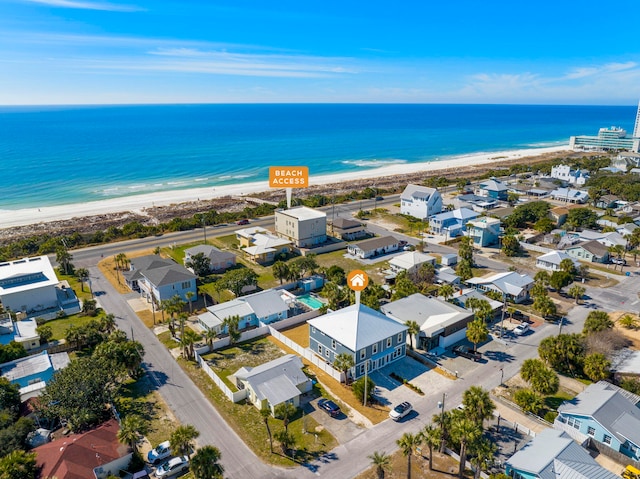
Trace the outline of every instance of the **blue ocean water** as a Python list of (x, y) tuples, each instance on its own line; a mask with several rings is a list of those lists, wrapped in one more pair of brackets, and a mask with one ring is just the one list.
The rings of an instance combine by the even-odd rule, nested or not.
[(220, 185), (268, 179), (268, 166), (287, 165), (307, 165), (311, 175), (336, 174), (392, 164), (433, 161), (466, 154), (567, 144), (570, 135), (596, 135), (599, 128), (616, 125), (632, 131), (636, 106), (417, 105), (395, 104), (235, 104), (221, 105), (70, 106), (66, 107), (0, 107), (0, 170), (2, 174), (1, 210), (75, 203), (160, 191)]

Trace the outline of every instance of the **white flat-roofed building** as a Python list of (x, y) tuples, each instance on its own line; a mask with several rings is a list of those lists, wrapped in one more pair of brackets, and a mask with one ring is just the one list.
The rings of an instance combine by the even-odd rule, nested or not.
[(0, 263), (0, 299), (5, 309), (9, 309), (15, 312), (21, 312), (30, 313), (55, 308), (59, 306), (56, 290), (59, 281), (47, 256), (41, 256)]
[(304, 206), (300, 206), (284, 210), (279, 210), (275, 212), (275, 231), (277, 235), (290, 241), (295, 247), (304, 248), (309, 248), (326, 242), (326, 213)]
[(601, 128), (596, 136), (571, 136), (570, 139), (569, 147), (574, 150), (599, 151), (626, 150), (638, 153), (640, 145), (640, 138), (636, 137), (628, 137), (625, 129), (613, 126), (609, 128)]

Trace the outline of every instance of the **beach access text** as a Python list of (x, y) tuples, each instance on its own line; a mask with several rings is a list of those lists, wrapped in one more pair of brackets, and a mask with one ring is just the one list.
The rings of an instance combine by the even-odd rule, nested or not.
[(273, 188), (280, 188), (284, 187), (289, 188), (303, 188), (308, 186), (308, 167), (278, 166), (280, 167), (270, 167), (269, 174), (269, 186)]

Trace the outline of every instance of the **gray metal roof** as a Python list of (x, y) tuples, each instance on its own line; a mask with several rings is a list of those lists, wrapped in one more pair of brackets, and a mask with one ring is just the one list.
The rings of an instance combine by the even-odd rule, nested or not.
[(41, 373), (53, 368), (50, 358), (46, 351), (45, 351), (40, 354), (17, 359), (13, 361), (6, 363), (0, 365), (0, 375), (11, 382), (27, 377)]
[(163, 258), (158, 255), (148, 255), (131, 259), (131, 270), (123, 274), (129, 281), (140, 278), (142, 276), (155, 286), (158, 287), (169, 284), (195, 279), (197, 277), (184, 267), (176, 263), (172, 260)]
[(354, 352), (407, 330), (407, 326), (402, 325), (381, 313), (361, 304), (356, 304), (307, 321), (309, 325), (316, 328)]
[(306, 382), (309, 380), (302, 370), (303, 364), (301, 358), (292, 354), (287, 355), (268, 362), (254, 368), (246, 367), (241, 368), (233, 375), (238, 379), (246, 380), (260, 400), (267, 399), (270, 404), (274, 406), (298, 396), (301, 392), (297, 386)]
[(543, 479), (619, 479), (619, 477), (603, 468), (579, 445), (565, 432), (554, 429), (545, 429), (508, 460), (507, 464), (513, 469), (535, 475)]
[(408, 184), (405, 189), (401, 195), (401, 200), (410, 200), (413, 198), (427, 199), (437, 192), (437, 189), (429, 187), (421, 186), (412, 184)]
[(288, 306), (282, 298), (280, 290), (268, 289), (239, 299), (244, 300), (252, 309), (258, 318), (265, 318), (275, 314), (281, 313), (288, 310)]
[(565, 402), (558, 408), (558, 412), (562, 414), (592, 417), (598, 423), (622, 442), (629, 440), (640, 446), (640, 410), (633, 403), (614, 388), (609, 387), (609, 383), (602, 381), (591, 385), (573, 399)]
[(211, 263), (215, 263), (236, 257), (235, 254), (228, 251), (223, 251), (213, 246), (209, 245), (198, 245), (185, 250), (185, 254), (192, 257), (197, 254), (202, 253), (206, 257), (210, 259)]
[(474, 313), (447, 302), (439, 298), (427, 297), (419, 293), (415, 294), (386, 304), (381, 307), (381, 311), (386, 315), (402, 324), (408, 321), (415, 321), (426, 335), (430, 336), (435, 332), (463, 320), (471, 319)]

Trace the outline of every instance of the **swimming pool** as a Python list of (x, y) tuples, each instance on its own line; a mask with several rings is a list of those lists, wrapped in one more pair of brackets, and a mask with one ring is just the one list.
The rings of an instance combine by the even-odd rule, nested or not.
[(296, 300), (302, 303), (315, 310), (321, 308), (324, 304), (324, 303), (309, 293), (304, 294), (296, 297)]

